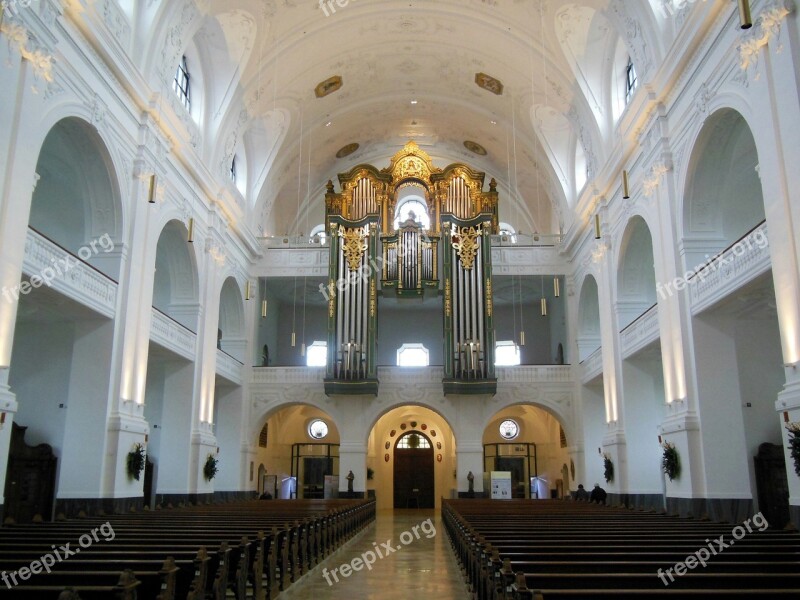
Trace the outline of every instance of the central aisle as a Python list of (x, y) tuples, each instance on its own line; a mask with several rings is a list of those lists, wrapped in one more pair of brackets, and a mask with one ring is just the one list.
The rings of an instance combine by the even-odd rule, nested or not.
[[(441, 522), (440, 514), (431, 510), (395, 510), (378, 512), (376, 523), (372, 525), (345, 549), (328, 558), (303, 580), (282, 594), (279, 598), (325, 600), (331, 599), (384, 600), (407, 600), (411, 598), (435, 598), (439, 600), (463, 600), (470, 597)], [(338, 583), (331, 572), (369, 552), (376, 553), (376, 545), (386, 555), (384, 544), (390, 540), (395, 551), (384, 558), (377, 558), (371, 569), (362, 568), (344, 577), (337, 571)], [(327, 582), (324, 569), (327, 569)]]

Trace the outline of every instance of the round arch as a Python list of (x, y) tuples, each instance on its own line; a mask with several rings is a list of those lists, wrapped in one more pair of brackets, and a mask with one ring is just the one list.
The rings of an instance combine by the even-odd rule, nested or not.
[(119, 279), (120, 254), (114, 251), (123, 234), (123, 209), (117, 172), (107, 145), (96, 128), (80, 117), (71, 116), (60, 119), (51, 127), (42, 141), (36, 165), (38, 181), (32, 196), (29, 217), (29, 226), (72, 253), (77, 255), (79, 250), (95, 243), (88, 262), (113, 279)]
[(221, 334), (219, 338), (220, 349), (243, 363), (247, 341), (245, 321), (244, 303), (241, 289), (236, 279), (231, 275), (224, 282), (220, 291), (218, 329)]
[[(520, 402), (501, 407), (490, 415), (484, 425), (481, 440), (484, 449), (485, 471), (512, 471), (512, 497), (520, 498), (525, 497), (535, 498), (549, 497), (549, 489), (560, 489), (559, 496), (563, 496), (569, 489), (570, 480), (558, 484), (562, 466), (570, 461), (568, 444), (570, 439), (575, 446), (575, 440), (570, 437), (563, 421), (552, 411), (530, 402)], [(506, 438), (499, 432), (500, 424), (508, 420), (514, 421), (520, 429), (513, 439)]]
[(192, 331), (196, 331), (199, 312), (199, 276), (196, 256), (192, 244), (188, 244), (188, 231), (183, 221), (172, 219), (161, 230), (156, 247), (152, 306)]
[(600, 313), (599, 304), (599, 290), (596, 278), (591, 274), (587, 274), (583, 281), (579, 297), (578, 311), (577, 340), (579, 355), (579, 361), (583, 361), (601, 347)]
[(643, 217), (636, 214), (628, 221), (621, 240), (617, 265), (617, 291), (616, 298), (620, 329), (624, 328), (645, 312), (657, 302), (653, 241), (650, 229)]
[(738, 109), (723, 107), (713, 112), (698, 131), (694, 139), (683, 182), (684, 198), (681, 208), (682, 239), (681, 243), (687, 270), (703, 264), (765, 220), (763, 191), (758, 171), (759, 160), (755, 137), (744, 115)]

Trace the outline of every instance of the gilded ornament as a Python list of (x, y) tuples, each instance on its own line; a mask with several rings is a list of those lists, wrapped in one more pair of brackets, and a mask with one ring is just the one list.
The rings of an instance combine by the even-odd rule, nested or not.
[(485, 303), (487, 316), (490, 317), (492, 316), (493, 308), (492, 282), (491, 277), (487, 277), (486, 281), (485, 292), (486, 298)]
[(349, 269), (354, 271), (360, 268), (364, 252), (367, 250), (366, 233), (360, 227), (355, 229), (344, 229), (342, 234), (344, 239), (343, 248), (343, 252), (347, 260)]
[(468, 227), (457, 228), (457, 233), (453, 235), (453, 247), (457, 250), (459, 259), (464, 270), (472, 270), (479, 249), (478, 240), (481, 235), (481, 229), (474, 227)]

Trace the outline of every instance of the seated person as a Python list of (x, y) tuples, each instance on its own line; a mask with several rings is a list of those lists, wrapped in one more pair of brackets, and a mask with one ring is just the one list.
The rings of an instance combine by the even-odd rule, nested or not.
[(607, 492), (597, 483), (595, 483), (594, 488), (591, 493), (589, 499), (590, 502), (596, 502), (605, 505), (607, 496)]
[(579, 501), (589, 501), (590, 496), (589, 492), (585, 490), (583, 484), (579, 484), (576, 492), (575, 493), (575, 499)]
[(268, 492), (265, 491), (265, 492), (260, 495), (259, 498), (260, 499), (264, 500), (267, 499), (272, 499), (272, 495)]

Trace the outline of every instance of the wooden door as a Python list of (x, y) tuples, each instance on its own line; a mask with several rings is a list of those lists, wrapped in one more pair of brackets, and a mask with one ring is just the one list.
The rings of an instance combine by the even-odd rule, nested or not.
[[(434, 451), (429, 441), (421, 445), (426, 447), (409, 448), (397, 447), (402, 445), (398, 439), (398, 444), (395, 449), (394, 462), (394, 508), (435, 508)], [(421, 434), (420, 439), (426, 440)]]
[(29, 446), (24, 440), (27, 427), (20, 426), (14, 421), (12, 430), (5, 490), (5, 518), (12, 518), (17, 523), (31, 523), (35, 515), (41, 515), (44, 520), (52, 520), (53, 505), (55, 496), (56, 460), (50, 445)]
[(784, 451), (782, 446), (768, 443), (762, 443), (755, 459), (755, 473), (760, 511), (770, 525), (770, 529), (781, 529), (789, 522), (789, 494)]

